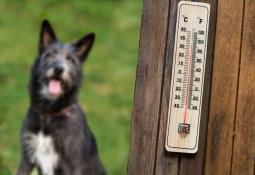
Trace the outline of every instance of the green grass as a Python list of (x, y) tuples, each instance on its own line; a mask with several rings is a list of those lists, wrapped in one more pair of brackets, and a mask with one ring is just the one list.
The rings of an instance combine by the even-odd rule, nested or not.
[(99, 147), (100, 155), (109, 175), (122, 175), (126, 174), (129, 144), (131, 115), (137, 57), (141, 7), (142, 2), (138, 0), (93, 0), (81, 1), (46, 0), (42, 1), (36, 0), (22, 0), (12, 1), (2, 0), (0, 6), (0, 91), (0, 175), (10, 175), (15, 173), (20, 158), (19, 153), (19, 130), (29, 104), (27, 88), (29, 77), (30, 67), (37, 53), (37, 45), (39, 33), (39, 27), (42, 19), (47, 18), (51, 21), (59, 38), (65, 42), (69, 42), (78, 39), (85, 34), (92, 31), (96, 33), (96, 42), (88, 59), (84, 66), (85, 79), (83, 87), (80, 94), (80, 102), (87, 113), (89, 124), (96, 136)]

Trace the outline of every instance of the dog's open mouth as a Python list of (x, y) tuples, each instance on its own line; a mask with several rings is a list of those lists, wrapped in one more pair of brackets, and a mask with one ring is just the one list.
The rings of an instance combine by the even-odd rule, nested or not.
[(58, 79), (52, 78), (54, 79), (50, 79), (48, 85), (48, 92), (52, 95), (57, 96), (61, 94), (62, 92), (62, 88), (61, 84), (62, 84), (60, 79)]

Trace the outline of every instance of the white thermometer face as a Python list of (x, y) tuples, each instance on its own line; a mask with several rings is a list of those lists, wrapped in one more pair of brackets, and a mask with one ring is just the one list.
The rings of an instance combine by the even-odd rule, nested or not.
[(168, 117), (167, 135), (166, 142), (166, 150), (173, 152), (196, 153), (198, 148), (199, 130), (201, 113), (203, 92), (205, 70), (206, 60), (207, 44), (210, 8), (210, 5), (206, 3), (183, 1), (178, 4), (175, 41), (173, 60), (171, 84)]

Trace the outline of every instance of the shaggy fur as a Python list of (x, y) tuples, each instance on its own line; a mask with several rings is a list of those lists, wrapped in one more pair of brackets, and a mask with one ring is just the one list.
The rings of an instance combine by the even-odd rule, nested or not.
[(86, 116), (79, 105), (77, 101), (78, 92), (80, 88), (82, 79), (82, 64), (87, 56), (92, 46), (94, 39), (94, 34), (90, 33), (73, 44), (63, 44), (58, 41), (52, 28), (48, 21), (44, 20), (42, 24), (39, 46), (39, 54), (31, 70), (31, 79), (29, 84), (30, 100), (30, 105), (21, 130), (21, 140), (22, 156), (17, 175), (29, 175), (35, 166), (38, 170), (40, 175), (104, 175), (106, 174), (98, 156), (97, 148), (95, 139), (86, 121)]

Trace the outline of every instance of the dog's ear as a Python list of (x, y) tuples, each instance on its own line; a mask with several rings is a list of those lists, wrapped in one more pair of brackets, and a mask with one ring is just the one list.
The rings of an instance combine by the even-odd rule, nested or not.
[(45, 49), (51, 44), (57, 41), (57, 39), (53, 29), (50, 24), (48, 20), (43, 20), (41, 26), (40, 38), (39, 45), (39, 50), (42, 51)]
[(90, 33), (88, 34), (73, 44), (74, 51), (75, 55), (79, 58), (81, 62), (85, 61), (86, 58), (89, 52), (92, 47), (95, 37), (95, 34), (94, 33)]

